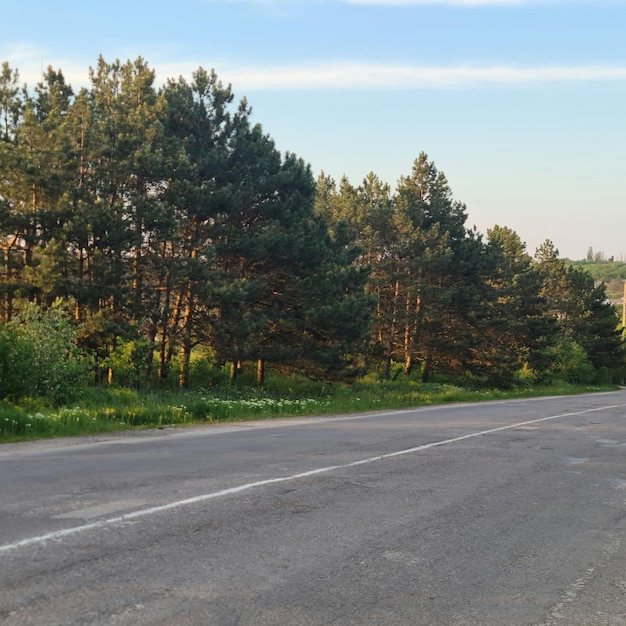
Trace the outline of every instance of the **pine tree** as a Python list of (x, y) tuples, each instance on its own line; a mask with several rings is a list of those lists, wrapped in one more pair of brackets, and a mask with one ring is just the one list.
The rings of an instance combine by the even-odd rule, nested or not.
[(404, 375), (409, 375), (416, 361), (422, 366), (422, 379), (427, 380), (436, 364), (449, 362), (454, 356), (455, 312), (452, 298), (454, 287), (458, 282), (455, 269), (455, 255), (460, 252), (466, 235), (465, 226), (466, 215), (464, 205), (454, 201), (446, 178), (428, 158), (424, 152), (414, 162), (411, 176), (401, 178), (398, 186), (395, 219), (396, 227), (400, 234), (399, 245), (404, 283), (401, 287), (404, 312), (403, 329)]
[(613, 373), (612, 377), (617, 378), (622, 374), (625, 362), (625, 356), (620, 319), (615, 307), (606, 300), (605, 284), (601, 283), (589, 292), (586, 300), (585, 313), (575, 322), (573, 335), (576, 340), (585, 350), (589, 360), (597, 371), (608, 370)]
[(325, 220), (314, 212), (315, 183), (308, 166), (291, 153), (282, 158), (272, 143), (258, 125), (237, 134), (228, 167), (233, 176), (231, 208), (216, 227), (215, 249), (217, 265), (223, 290), (220, 295), (219, 316), (214, 325), (213, 343), (222, 359), (232, 361), (256, 361), (261, 373), (265, 362), (281, 367), (296, 368), (315, 376), (326, 377), (341, 376), (351, 362), (345, 360), (346, 352), (362, 338), (367, 319), (367, 310), (358, 312), (363, 296), (364, 275), (351, 267), (357, 254), (342, 228), (330, 235)]
[(154, 73), (141, 57), (133, 61), (108, 63), (100, 56), (96, 68), (90, 70), (91, 86), (88, 98), (81, 98), (76, 120), (83, 122), (74, 129), (88, 132), (79, 145), (80, 172), (82, 188), (80, 193), (81, 219), (77, 227), (77, 247), (82, 266), (81, 274), (83, 314), (90, 319), (91, 337), (99, 336), (98, 351), (104, 356), (114, 349), (117, 336), (129, 341), (154, 337), (153, 314), (155, 281), (152, 269), (167, 218), (162, 198), (163, 182), (166, 178), (163, 120), (164, 100), (154, 89)]
[(166, 378), (174, 350), (180, 349), (180, 385), (188, 386), (190, 356), (193, 345), (209, 341), (211, 323), (217, 310), (217, 292), (224, 287), (217, 283), (214, 246), (219, 235), (215, 232), (231, 205), (231, 174), (228, 170), (228, 161), (234, 134), (244, 126), (250, 111), (243, 101), (234, 113), (229, 109), (234, 97), (229, 86), (223, 86), (215, 73), (199, 68), (194, 74), (191, 84), (182, 79), (169, 82), (164, 91), (167, 104), (166, 131), (169, 144), (170, 176), (164, 197), (172, 210), (172, 231), (162, 242), (159, 266), (160, 317), (157, 323), (160, 336), (160, 377)]
[(574, 343), (581, 347), (589, 362), (597, 370), (605, 369), (612, 370), (616, 377), (623, 367), (624, 360), (619, 317), (613, 305), (607, 302), (604, 284), (595, 285), (593, 277), (582, 267), (567, 267), (550, 241), (546, 241), (537, 251), (534, 262), (542, 281), (541, 295), (546, 299), (557, 320), (557, 331), (561, 347)]
[(487, 381), (503, 386), (510, 385), (516, 372), (527, 365), (539, 379), (550, 367), (549, 349), (554, 343), (556, 336), (555, 319), (541, 294), (542, 284), (540, 276), (533, 267), (532, 260), (518, 234), (509, 228), (496, 225), (488, 231), (488, 247), (491, 258), (491, 270), (486, 276), (489, 294), (485, 301), (487, 307), (481, 328), (482, 339), (478, 345), (473, 369), (479, 366), (478, 370), (487, 376)]
[(0, 244), (1, 251), (0, 264), (0, 319), (6, 322), (13, 316), (13, 304), (19, 285), (20, 269), (23, 265), (20, 232), (23, 226), (16, 208), (16, 186), (19, 180), (18, 169), (19, 160), (18, 155), (17, 131), (21, 122), (25, 104), (23, 95), (19, 86), (19, 71), (11, 69), (7, 62), (3, 62), (0, 77)]

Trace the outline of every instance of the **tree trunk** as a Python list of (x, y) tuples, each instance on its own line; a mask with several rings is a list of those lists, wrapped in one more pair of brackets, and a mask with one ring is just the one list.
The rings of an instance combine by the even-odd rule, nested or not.
[(161, 318), (161, 340), (159, 348), (159, 354), (158, 377), (161, 382), (165, 381), (169, 372), (169, 364), (166, 359), (167, 355), (167, 348), (169, 337), (169, 330), (168, 326), (170, 309), (171, 290), (169, 286), (165, 286), (163, 310)]
[(150, 324), (148, 339), (149, 339), (149, 345), (146, 351), (146, 358), (147, 362), (145, 368), (145, 372), (146, 380), (150, 382), (152, 381), (152, 379), (154, 368), (154, 354), (156, 346), (156, 341), (157, 329), (156, 324)]
[(406, 378), (410, 376), (412, 365), (412, 357), (411, 350), (412, 346), (411, 319), (411, 302), (410, 293), (407, 293), (405, 304), (405, 313), (404, 336), (404, 365), (403, 374)]
[(166, 380), (169, 374), (169, 369), (176, 345), (172, 339), (172, 333), (175, 332), (179, 325), (182, 314), (183, 293), (179, 293), (175, 308), (175, 313), (173, 319), (169, 325), (170, 330), (168, 330), (168, 321), (166, 317), (163, 322), (163, 350), (162, 363), (160, 363), (160, 371), (162, 367), (163, 376), (161, 380)]
[(429, 379), (432, 372), (432, 358), (430, 354), (428, 354), (424, 363), (424, 367), (422, 373), (421, 380), (423, 383), (427, 383)]
[(388, 380), (390, 376), (391, 364), (391, 356), (388, 354), (385, 359), (384, 363), (383, 374), (383, 378), (384, 380)]
[(10, 289), (11, 270), (10, 265), (10, 248), (7, 246), (4, 250), (5, 270), (4, 274), (6, 289), (4, 296), (4, 309), (3, 314), (4, 322), (10, 322), (12, 315), (12, 301)]
[[(182, 292), (184, 301), (182, 320), (182, 337), (180, 381), (180, 387), (188, 388), (189, 384), (189, 369), (193, 332), (193, 319), (195, 308), (195, 297), (192, 283), (189, 281)], [(197, 249), (192, 249), (190, 256), (191, 259), (197, 259)]]
[(133, 255), (133, 291), (134, 315), (137, 317), (141, 316), (143, 284), (143, 273), (142, 248), (143, 222), (142, 218), (139, 214), (135, 220), (135, 249)]
[(405, 355), (405, 361), (404, 366), (403, 375), (408, 378), (411, 374), (413, 366), (413, 359), (411, 354), (407, 352)]
[(257, 364), (256, 377), (256, 381), (257, 385), (261, 390), (264, 386), (265, 376), (265, 361), (262, 359), (258, 359)]
[(189, 388), (189, 373), (190, 359), (192, 344), (192, 323), (193, 301), (193, 296), (188, 293), (183, 322), (183, 329), (181, 343), (181, 359), (179, 385), (182, 388)]
[(400, 285), (398, 280), (395, 281), (394, 292), (392, 303), (392, 307), (388, 339), (386, 359), (384, 374), (385, 379), (389, 378), (391, 363), (394, 347), (394, 341), (396, 332), (397, 314), (397, 305), (399, 294)]
[(238, 366), (238, 362), (234, 360), (230, 362), (230, 366), (229, 379), (231, 383), (235, 380), (239, 369)]
[(17, 241), (17, 235), (13, 235), (13, 237), (3, 246), (4, 252), (5, 270), (6, 292), (4, 296), (4, 321), (9, 322), (12, 317), (12, 306), (13, 304), (11, 292), (10, 283), (12, 277), (11, 264), (11, 250)]
[(189, 372), (191, 348), (191, 343), (184, 338), (182, 342), (180, 355), (181, 362), (180, 366), (179, 383), (179, 387), (186, 389), (189, 387)]
[(405, 329), (405, 336), (404, 349), (405, 353), (404, 376), (408, 378), (411, 374), (414, 363), (413, 355), (418, 326), (418, 319), (421, 303), (421, 299), (419, 296), (415, 298), (415, 307), (413, 312), (411, 314), (411, 299), (407, 297), (406, 307), (407, 315)]

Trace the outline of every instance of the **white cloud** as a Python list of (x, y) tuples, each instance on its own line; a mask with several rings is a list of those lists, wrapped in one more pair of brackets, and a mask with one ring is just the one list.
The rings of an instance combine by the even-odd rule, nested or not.
[[(0, 61), (7, 61), (12, 69), (18, 69), (21, 84), (25, 83), (31, 88), (41, 81), (42, 73), (50, 66), (56, 70), (61, 69), (67, 83), (71, 84), (75, 88), (79, 88), (88, 84), (89, 64), (84, 65), (76, 60), (59, 57), (50, 53), (50, 51), (36, 45), (21, 43), (12, 44), (4, 49), (0, 48)], [(95, 61), (90, 64), (95, 65)]]
[(449, 6), (480, 7), (517, 6), (552, 5), (560, 4), (562, 5), (585, 4), (590, 6), (607, 5), (622, 5), (626, 4), (626, 0), (336, 0), (342, 3), (358, 5), (395, 6), (445, 5)]
[(626, 5), (626, 0), (207, 0), (208, 2), (252, 4), (267, 7), (275, 7), (279, 5), (336, 3), (343, 4), (378, 6), (422, 6), (431, 5), (469, 7), (494, 7), (566, 4), (585, 4), (593, 6), (602, 5)]
[(476, 7), (485, 6), (509, 6), (529, 4), (536, 4), (542, 0), (539, 0), (506, 0), (340, 0), (340, 2), (348, 4), (359, 5), (396, 6), (442, 5)]
[(388, 89), (416, 89), (469, 87), (481, 85), (511, 85), (581, 81), (589, 82), (626, 80), (626, 66), (611, 66), (595, 65), (516, 67), (501, 65), (481, 67), (459, 66), (449, 67), (369, 64), (361, 63), (331, 63), (319, 65), (264, 67), (230, 67), (216, 68), (224, 81), (232, 83), (237, 93), (247, 89), (254, 90), (356, 89), (361, 90)]
[[(230, 83), (238, 96), (250, 91), (309, 90), (356, 90), (469, 88), (492, 85), (526, 85), (571, 82), (613, 82), (626, 80), (626, 65), (543, 65), (523, 67), (500, 64), (480, 66), (457, 65), (453, 66), (428, 66), (341, 61), (278, 65), (235, 65), (228, 61), (205, 64), (201, 61), (159, 62), (159, 54), (146, 57), (156, 74), (158, 84), (163, 84), (168, 78), (189, 77), (202, 64), (206, 69), (215, 68), (222, 83)], [(32, 87), (40, 80), (42, 71), (49, 65), (56, 69), (61, 68), (66, 79), (76, 90), (89, 84), (88, 69), (96, 60), (84, 64), (76, 59), (55, 58), (42, 48), (26, 45), (15, 45), (8, 49), (0, 50), (0, 60), (5, 60), (20, 72), (20, 81)]]

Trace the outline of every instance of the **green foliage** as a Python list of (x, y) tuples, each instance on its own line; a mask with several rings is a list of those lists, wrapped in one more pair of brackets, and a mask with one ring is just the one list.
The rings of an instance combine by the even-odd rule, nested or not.
[(591, 251), (586, 260), (568, 261), (573, 268), (580, 268), (591, 275), (596, 283), (602, 282), (606, 284), (606, 293), (609, 298), (618, 299), (623, 297), (624, 289), (624, 281), (626, 281), (626, 262), (609, 259), (597, 258), (598, 253), (595, 254)]
[(585, 350), (589, 360), (596, 370), (612, 370), (616, 372), (621, 372), (625, 363), (625, 357), (621, 326), (619, 316), (614, 306), (606, 301), (604, 283), (587, 291), (584, 303), (584, 312), (573, 324), (572, 334)]
[(78, 396), (85, 387), (89, 364), (75, 345), (76, 331), (64, 310), (62, 301), (56, 301), (51, 308), (45, 311), (31, 303), (25, 305), (20, 315), (10, 322), (0, 327), (0, 398), (9, 398), (18, 399), (25, 396), (47, 398), (57, 405), (69, 402)]
[(386, 380), (375, 374), (370, 374), (349, 385), (324, 383), (300, 377), (288, 377), (271, 374), (263, 391), (252, 386), (244, 388), (229, 385), (228, 380), (221, 386), (195, 391), (151, 391), (133, 390), (114, 386), (87, 389), (79, 401), (65, 407), (55, 407), (43, 399), (24, 398), (17, 405), (0, 400), (0, 442), (50, 437), (69, 436), (137, 429), (158, 428), (250, 419), (269, 419), (278, 417), (349, 413), (363, 411), (413, 407), (460, 401), (469, 402), (541, 395), (574, 393), (600, 388), (559, 382), (543, 387), (530, 387), (523, 381), (531, 372), (521, 373), (514, 388), (507, 390), (488, 388), (478, 380), (472, 388), (451, 377), (425, 383), (400, 376), (395, 380)]
[(583, 347), (571, 338), (566, 337), (561, 339), (558, 344), (554, 349), (555, 357), (552, 369), (552, 373), (556, 378), (560, 378), (572, 384), (593, 384), (596, 380), (596, 373)]
[(536, 386), (538, 381), (536, 371), (535, 373), (527, 363), (515, 373), (513, 379), (513, 387), (520, 389), (531, 389)]
[(104, 359), (99, 364), (101, 370), (111, 370), (111, 382), (123, 386), (138, 387), (149, 382), (148, 376), (153, 358), (151, 341), (142, 336), (129, 340), (125, 340), (121, 337), (116, 337), (114, 350)]
[(35, 346), (14, 326), (1, 325), (0, 330), (0, 398), (19, 398), (27, 396), (35, 386), (36, 371), (33, 366), (35, 359)]

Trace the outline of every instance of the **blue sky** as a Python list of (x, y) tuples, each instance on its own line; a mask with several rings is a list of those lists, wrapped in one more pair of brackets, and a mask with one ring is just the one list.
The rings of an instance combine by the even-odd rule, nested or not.
[(74, 87), (88, 84), (88, 71), (101, 53), (107, 61), (146, 58), (160, 80), (190, 74), (199, 67), (214, 68), (224, 83), (231, 83), (237, 99), (246, 96), (253, 110), (253, 117), (275, 141), (279, 150), (294, 152), (310, 164), (316, 176), (321, 170), (339, 180), (344, 173), (355, 186), (371, 171), (394, 187), (400, 176), (410, 174), (413, 161), (423, 150), (447, 176), (455, 198), (467, 204), (469, 226), (475, 225), (482, 234), (495, 224), (512, 227), (526, 243), (530, 253), (547, 238), (553, 241), (563, 257), (584, 258), (589, 247), (608, 256), (626, 257), (626, 0), (213, 0), (73, 2), (61, 0), (0, 1), (0, 12), (4, 26), (0, 47), (0, 58), (19, 70), (23, 81), (33, 86), (46, 65), (61, 69)]

